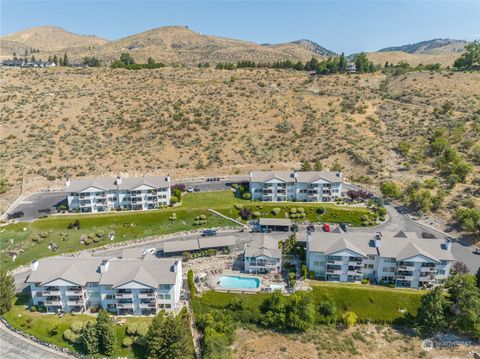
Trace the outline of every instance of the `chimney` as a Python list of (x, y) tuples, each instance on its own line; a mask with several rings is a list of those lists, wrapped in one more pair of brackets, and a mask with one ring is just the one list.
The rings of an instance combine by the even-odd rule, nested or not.
[(307, 230), (307, 243), (311, 242), (312, 237), (310, 229), (308, 232)]
[(122, 181), (122, 178), (119, 176), (117, 176), (116, 183), (117, 186), (121, 185)]
[(451, 251), (452, 247), (452, 245), (451, 241), (447, 238), (446, 240), (445, 238), (445, 241), (443, 245), (443, 248), (448, 251)]
[(33, 260), (30, 267), (32, 272), (36, 271), (38, 268), (39, 264), (38, 260), (34, 260), (34, 262)]
[(178, 273), (181, 267), (182, 263), (182, 262), (183, 261), (180, 260), (176, 261), (173, 267), (174, 272), (177, 273)]
[(342, 178), (343, 177), (343, 173), (340, 171), (338, 172), (337, 173), (337, 177)]
[(298, 171), (296, 170), (294, 170), (293, 175), (293, 176), (296, 180), (298, 177)]
[(381, 242), (382, 236), (381, 232), (376, 232), (374, 240), (374, 246), (375, 248), (379, 248), (381, 246)]
[(65, 187), (68, 188), (69, 187), (71, 183), (70, 178), (67, 178), (65, 182)]
[(104, 273), (108, 270), (109, 264), (109, 260), (105, 260), (107, 261), (103, 261), (100, 266), (100, 273)]
[(168, 174), (165, 178), (165, 181), (169, 183), (170, 183), (171, 180), (169, 175)]
[(249, 177), (251, 181), (252, 178), (252, 171), (249, 171)]

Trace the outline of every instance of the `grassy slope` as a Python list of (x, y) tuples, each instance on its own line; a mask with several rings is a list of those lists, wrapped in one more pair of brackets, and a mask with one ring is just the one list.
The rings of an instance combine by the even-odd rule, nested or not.
[[(32, 313), (25, 309), (25, 304), (28, 303), (28, 296), (19, 296), (15, 305), (4, 317), (14, 328), (23, 331), (49, 343), (75, 351), (82, 352), (81, 346), (64, 341), (62, 336), (64, 331), (69, 328), (72, 323), (76, 321), (92, 321), (96, 318), (88, 315), (75, 315), (67, 314), (60, 318), (55, 315), (49, 315), (42, 313)], [(140, 322), (150, 323), (153, 318), (141, 317), (128, 317), (124, 326), (115, 325), (117, 336), (118, 349), (115, 353), (115, 356), (133, 358), (137, 357), (134, 351), (128, 348), (124, 348), (120, 345), (123, 339), (127, 336), (126, 329), (129, 323)], [(56, 325), (58, 325), (58, 333), (51, 336), (50, 330)]]
[[(332, 283), (320, 282), (313, 282), (313, 289), (312, 294), (317, 304), (329, 297), (336, 303), (338, 309), (342, 312), (347, 311), (354, 311), (358, 316), (361, 321), (383, 322), (390, 323), (395, 321), (404, 317), (404, 314), (400, 311), (405, 309), (410, 314), (415, 315), (420, 303), (420, 299), (424, 292), (420, 291), (398, 289), (374, 286)], [(208, 292), (193, 300), (193, 309), (198, 313), (204, 312), (209, 309), (223, 309), (239, 294), (212, 292)], [(253, 295), (242, 295), (245, 299), (247, 308), (253, 311), (258, 311), (261, 304), (270, 294), (260, 293)]]
[[(111, 212), (103, 214), (83, 215), (54, 216), (29, 223), (18, 223), (4, 227), (0, 230), (1, 244), (0, 262), (4, 268), (9, 269), (30, 262), (35, 259), (56, 254), (72, 252), (111, 243), (108, 238), (88, 246), (80, 243), (81, 234), (95, 234), (102, 231), (106, 234), (115, 231), (115, 242), (137, 239), (199, 228), (193, 224), (195, 217), (201, 214), (207, 215), (207, 223), (203, 227), (216, 227), (232, 225), (233, 223), (218, 216), (210, 214), (207, 209), (212, 208), (234, 218), (238, 217), (238, 211), (233, 208), (235, 202), (257, 207), (250, 202), (235, 198), (230, 191), (188, 194), (183, 197), (181, 206), (172, 208), (139, 212)], [(328, 210), (321, 218), (323, 221), (360, 223), (360, 217), (369, 211), (361, 208), (345, 209), (332, 205), (321, 205)], [(21, 249), (25, 251), (19, 254), (14, 263), (8, 255), (8, 251)], [(48, 236), (39, 244), (32, 242), (32, 236), (42, 233)], [(296, 203), (296, 207), (312, 208), (310, 215), (316, 215), (314, 208), (320, 205)], [(77, 219), (80, 219), (80, 230), (67, 229), (68, 225)], [(264, 212), (270, 212), (272, 208), (281, 206), (278, 204), (262, 204)], [(49, 242), (55, 243), (60, 249), (55, 253), (48, 249)], [(169, 218), (175, 212), (177, 220), (173, 221)], [(284, 210), (277, 216), (285, 218)], [(291, 206), (293, 203), (287, 203), (283, 206)]]

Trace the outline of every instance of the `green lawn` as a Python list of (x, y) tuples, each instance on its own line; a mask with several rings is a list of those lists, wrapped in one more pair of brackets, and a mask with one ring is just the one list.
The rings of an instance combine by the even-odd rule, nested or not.
[[(359, 320), (364, 321), (368, 320), (379, 323), (392, 323), (403, 318), (406, 313), (416, 315), (424, 291), (399, 289), (376, 286), (334, 283), (312, 281), (313, 292), (310, 292), (316, 305), (328, 298), (335, 302), (340, 312), (351, 311), (355, 312), (358, 316)], [(259, 313), (259, 308), (261, 304), (270, 294), (263, 293), (253, 294), (243, 294), (223, 293), (211, 291), (205, 293), (200, 297), (194, 298), (192, 307), (198, 315), (213, 309), (227, 310), (228, 304), (232, 302), (233, 298), (241, 295), (245, 300), (245, 304), (248, 310), (252, 313)]]
[[(35, 259), (52, 255), (77, 251), (107, 244), (112, 242), (107, 238), (108, 233), (115, 232), (115, 242), (137, 239), (155, 235), (160, 235), (198, 228), (218, 227), (232, 225), (232, 222), (211, 214), (205, 208), (201, 209), (189, 208), (189, 196), (185, 197), (185, 202), (181, 207), (141, 212), (118, 213), (114, 212), (105, 214), (56, 216), (37, 220), (31, 223), (19, 223), (0, 228), (1, 246), (0, 258), (2, 267), (8, 269), (28, 263)], [(80, 243), (81, 234), (91, 234), (94, 238), (101, 230), (106, 234), (104, 239), (88, 246)], [(193, 225), (195, 217), (202, 214), (207, 216), (206, 225), (198, 226)], [(25, 252), (19, 254), (15, 262), (13, 262), (7, 251), (21, 249)], [(80, 219), (80, 230), (67, 229), (68, 225), (77, 219)], [(43, 233), (47, 237), (39, 243), (31, 241), (33, 237)], [(55, 252), (48, 249), (50, 241), (58, 246), (59, 250)], [(175, 212), (177, 219), (173, 221), (169, 218)]]
[[(345, 222), (354, 225), (361, 225), (361, 217), (370, 213), (369, 209), (344, 207), (331, 204), (299, 203), (286, 202), (281, 204), (253, 202), (235, 198), (231, 190), (215, 192), (191, 193), (183, 194), (181, 206), (138, 212), (110, 212), (102, 214), (53, 216), (35, 221), (31, 223), (21, 222), (0, 228), (0, 264), (7, 270), (30, 262), (34, 259), (62, 253), (66, 253), (100, 246), (111, 243), (108, 239), (108, 233), (115, 232), (114, 242), (118, 242), (200, 228), (218, 227), (231, 225), (234, 223), (217, 216), (213, 215), (206, 210), (210, 207), (232, 218), (239, 218), (239, 211), (233, 207), (237, 203), (256, 211), (260, 212), (262, 217), (271, 217), (286, 218), (285, 212), (292, 208), (304, 208), (308, 220), (313, 221), (336, 222)], [(87, 245), (80, 243), (80, 236), (89, 235), (94, 239), (100, 232), (104, 233), (103, 239)], [(207, 216), (207, 222), (201, 226), (194, 226), (195, 217), (203, 214)], [(80, 230), (68, 229), (68, 224), (80, 219)], [(20, 250), (15, 263), (7, 253)], [(58, 246), (58, 251), (54, 252), (48, 249), (50, 242)], [(322, 207), (326, 210), (324, 214), (319, 216), (316, 211), (317, 207)], [(275, 217), (271, 211), (276, 207), (281, 208), (281, 212)], [(176, 220), (169, 219), (174, 212), (176, 216)], [(41, 234), (45, 238), (39, 238)]]
[[(36, 337), (46, 342), (75, 351), (82, 353), (82, 349), (80, 345), (68, 342), (63, 339), (63, 332), (70, 327), (72, 323), (78, 321), (83, 322), (96, 320), (93, 316), (87, 315), (75, 315), (67, 314), (60, 318), (58, 316), (42, 313), (31, 312), (24, 308), (29, 299), (28, 296), (19, 296), (13, 308), (3, 316), (13, 327)], [(117, 336), (118, 349), (115, 353), (115, 357), (138, 358), (142, 356), (138, 353), (130, 348), (125, 348), (121, 347), (122, 340), (127, 336), (126, 329), (129, 323), (140, 322), (145, 322), (149, 324), (153, 318), (143, 317), (128, 317), (124, 326), (115, 325)], [(58, 324), (58, 333), (52, 336), (51, 329)], [(102, 355), (97, 356), (102, 358)]]

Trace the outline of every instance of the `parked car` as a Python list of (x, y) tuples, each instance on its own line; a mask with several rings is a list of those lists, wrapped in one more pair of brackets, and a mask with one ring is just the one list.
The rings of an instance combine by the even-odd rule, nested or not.
[(194, 187), (194, 192), (200, 192), (200, 190), (201, 190), (199, 186), (195, 186), (197, 187)]
[(204, 236), (215, 236), (217, 233), (218, 232), (214, 229), (207, 229), (203, 230), (201, 235)]
[(480, 255), (480, 248), (474, 248), (473, 253), (479, 255)]
[(327, 223), (325, 223), (322, 227), (322, 229), (326, 232), (331, 232), (331, 226)]
[(348, 226), (348, 224), (346, 223), (340, 223), (339, 225), (341, 229), (345, 232), (347, 232)]
[(187, 189), (187, 192), (191, 192), (189, 193), (194, 192), (194, 188), (190, 187)]

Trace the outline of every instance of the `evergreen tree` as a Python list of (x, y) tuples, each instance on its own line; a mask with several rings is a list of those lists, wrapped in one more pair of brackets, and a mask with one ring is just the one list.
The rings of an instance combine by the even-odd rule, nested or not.
[(81, 336), (81, 342), (83, 346), (85, 351), (89, 354), (94, 354), (98, 353), (99, 348), (99, 344), (98, 339), (96, 326), (91, 322), (90, 321), (86, 323), (82, 329)]
[(134, 60), (132, 56), (128, 53), (122, 53), (120, 56), (120, 60), (124, 65), (128, 66), (134, 64)]
[(35, 62), (36, 60), (34, 55), (32, 55), (30, 60), (31, 62)]
[(364, 73), (369, 71), (369, 61), (366, 54), (363, 52), (358, 54), (357, 54), (354, 59), (355, 66), (358, 73)]
[(308, 293), (301, 292), (297, 292), (290, 296), (290, 301), (286, 308), (286, 323), (288, 327), (295, 330), (304, 331), (310, 328), (313, 324), (315, 316), (315, 310), (312, 298)]
[(345, 72), (347, 69), (347, 61), (345, 57), (343, 51), (339, 58), (338, 65), (338, 71), (341, 72)]
[(323, 170), (323, 166), (320, 160), (317, 160), (314, 165), (314, 170), (317, 171), (321, 171)]
[(49, 61), (51, 63), (53, 60), (51, 56), (52, 55), (49, 55), (48, 59), (48, 63)]
[(63, 59), (64, 58), (60, 57), (59, 56), (58, 63), (59, 66), (63, 66)]
[(15, 297), (15, 283), (13, 278), (9, 272), (0, 269), (0, 315), (2, 315), (9, 311), (12, 307), (13, 301)]
[(116, 344), (116, 332), (108, 312), (102, 309), (98, 313), (95, 327), (98, 337), (98, 348), (100, 352), (106, 355), (111, 355), (114, 351)]
[(69, 66), (69, 61), (67, 55), (67, 53), (64, 53), (63, 62), (63, 66)]
[(59, 64), (58, 60), (57, 55), (54, 55), (53, 58), (53, 64), (54, 62), (57, 66)]
[(146, 357), (150, 359), (159, 358), (190, 358), (194, 356), (194, 349), (192, 340), (188, 325), (188, 318), (181, 314), (176, 317), (171, 316), (167, 316), (161, 311), (152, 322), (151, 326), (147, 335), (147, 340)]
[(16, 52), (13, 52), (13, 60), (16, 60), (14, 61), (18, 60), (18, 58)]
[(476, 283), (478, 288), (480, 289), (480, 266), (478, 270), (477, 269), (476, 278)]
[(285, 314), (285, 302), (282, 294), (278, 292), (275, 292), (263, 302), (260, 309), (263, 315), (262, 314), (261, 322), (264, 326), (269, 327), (277, 328), (281, 329), (285, 324), (286, 319)]
[(310, 162), (306, 161), (302, 161), (301, 164), (300, 170), (303, 171), (311, 171), (312, 169)]
[(436, 287), (421, 298), (421, 302), (416, 319), (416, 324), (422, 334), (434, 334), (444, 329), (447, 324), (445, 313), (448, 303), (443, 293), (443, 289), (440, 287)]

